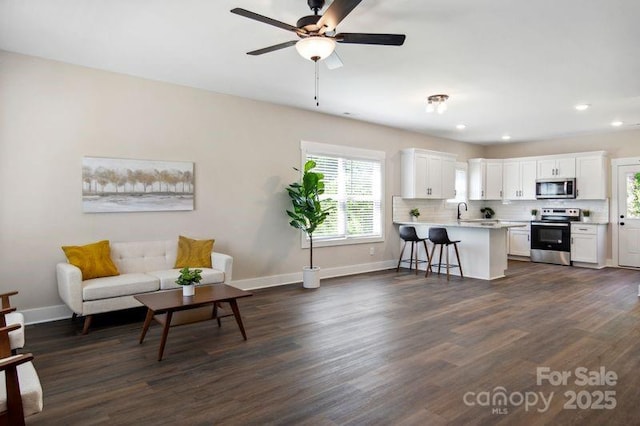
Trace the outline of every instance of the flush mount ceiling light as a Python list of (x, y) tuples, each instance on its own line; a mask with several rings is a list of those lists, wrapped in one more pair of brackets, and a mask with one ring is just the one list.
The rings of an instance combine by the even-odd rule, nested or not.
[(611, 122), (611, 126), (615, 127), (619, 127), (623, 125), (623, 122), (618, 120)]
[(449, 96), (445, 94), (438, 94), (436, 95), (432, 95), (427, 98), (427, 102), (426, 111), (429, 113), (436, 111), (438, 114), (442, 114), (447, 110), (447, 106), (446, 102), (449, 98)]
[(298, 52), (303, 58), (316, 62), (325, 58), (332, 54), (335, 49), (336, 43), (332, 38), (313, 36), (299, 40), (295, 45)]
[(464, 130), (466, 129), (466, 125), (461, 123), (462, 124), (457, 124), (456, 127), (458, 130)]
[(507, 134), (506, 134), (502, 136), (501, 139), (507, 141), (505, 140), (510, 140), (511, 138), (511, 136)]
[(591, 105), (589, 104), (579, 104), (575, 106), (575, 109), (578, 111), (584, 111), (588, 109)]

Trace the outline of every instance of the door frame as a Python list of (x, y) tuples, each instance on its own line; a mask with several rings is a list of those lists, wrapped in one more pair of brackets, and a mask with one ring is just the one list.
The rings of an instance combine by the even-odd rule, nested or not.
[(640, 157), (629, 157), (625, 158), (611, 159), (611, 191), (610, 218), (609, 217), (612, 233), (612, 262), (614, 267), (620, 267), (619, 262), (619, 249), (618, 244), (619, 240), (618, 225), (618, 217), (619, 213), (618, 208), (618, 168), (621, 166), (627, 166), (640, 165)]

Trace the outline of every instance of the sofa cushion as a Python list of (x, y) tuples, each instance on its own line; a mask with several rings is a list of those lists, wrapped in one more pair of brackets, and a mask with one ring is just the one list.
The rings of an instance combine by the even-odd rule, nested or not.
[(181, 268), (187, 267), (192, 268), (211, 268), (211, 253), (213, 250), (213, 245), (215, 240), (195, 240), (183, 236), (179, 236), (176, 262), (174, 268)]
[(149, 271), (170, 269), (174, 267), (177, 250), (177, 240), (164, 240), (162, 241), (124, 242), (113, 242), (111, 245), (111, 257), (119, 269), (121, 273), (144, 273)]
[(118, 276), (101, 278), (84, 281), (82, 292), (84, 301), (95, 300), (131, 295), (155, 291), (159, 290), (159, 278), (150, 275), (139, 273), (133, 273), (129, 274), (123, 274)]
[(62, 248), (69, 262), (80, 269), (82, 273), (83, 281), (88, 279), (118, 275), (119, 271), (113, 262), (110, 256), (111, 251), (108, 239), (83, 246), (63, 246)]
[[(148, 274), (158, 278), (160, 282), (160, 290), (173, 289), (182, 287), (175, 283), (179, 275), (179, 269), (173, 269), (148, 272)], [(202, 280), (200, 284), (211, 284), (224, 282), (225, 275), (223, 271), (209, 268), (202, 268)]]

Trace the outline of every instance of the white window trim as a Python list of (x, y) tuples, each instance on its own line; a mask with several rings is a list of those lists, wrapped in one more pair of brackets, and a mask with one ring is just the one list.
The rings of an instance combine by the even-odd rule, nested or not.
[(459, 202), (463, 202), (468, 203), (469, 184), (468, 167), (468, 163), (464, 162), (456, 162), (455, 169), (456, 173), (460, 170), (465, 172), (466, 190), (466, 194), (465, 198), (461, 200), (453, 199), (446, 199), (444, 203), (445, 208), (452, 209), (456, 209)]
[[(386, 153), (383, 151), (379, 151), (361, 148), (313, 142), (303, 140), (300, 145), (301, 153), (301, 170), (303, 170), (308, 153), (332, 155), (353, 159), (378, 160), (381, 164), (381, 210), (380, 214), (381, 226), (381, 235), (378, 237), (362, 237), (340, 238), (318, 240), (314, 238), (314, 247), (325, 247), (373, 243), (384, 242), (386, 224), (385, 219), (386, 201), (385, 183), (386, 177), (385, 169), (386, 163)], [(305, 233), (301, 231), (301, 247), (305, 249), (309, 248), (309, 241)]]

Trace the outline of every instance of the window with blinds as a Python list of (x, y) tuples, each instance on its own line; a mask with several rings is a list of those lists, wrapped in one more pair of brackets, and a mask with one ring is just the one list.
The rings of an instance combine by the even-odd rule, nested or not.
[(334, 205), (335, 209), (327, 219), (314, 233), (314, 243), (343, 241), (343, 244), (349, 243), (383, 241), (383, 211), (384, 153), (325, 144), (306, 143), (303, 153), (303, 163), (310, 159), (316, 162), (315, 171), (324, 173), (325, 191), (322, 198), (326, 206)]

